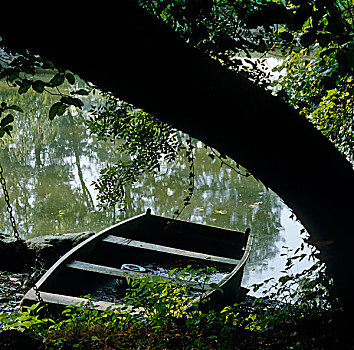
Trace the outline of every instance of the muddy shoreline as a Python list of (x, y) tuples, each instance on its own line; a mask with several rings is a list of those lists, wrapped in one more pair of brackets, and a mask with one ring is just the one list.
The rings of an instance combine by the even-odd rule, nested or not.
[(13, 237), (0, 233), (0, 312), (12, 312), (20, 309), (20, 303), (24, 295), (39, 279), (49, 267), (55, 263), (60, 257), (76, 245), (94, 234), (94, 232), (82, 232), (80, 233), (71, 233), (58, 235), (54, 234), (31, 238), (26, 240), (17, 240)]
[(25, 272), (20, 272), (0, 271), (0, 312), (8, 312), (10, 313), (15, 311), (20, 310), (20, 303), (24, 295), (33, 285), (40, 277), (45, 271), (43, 269), (35, 271), (33, 269)]
[(26, 291), (26, 282), (28, 279), (28, 273), (16, 273), (5, 271), (0, 271), (0, 312), (12, 312), (18, 310), (20, 306), (20, 302), (23, 296)]

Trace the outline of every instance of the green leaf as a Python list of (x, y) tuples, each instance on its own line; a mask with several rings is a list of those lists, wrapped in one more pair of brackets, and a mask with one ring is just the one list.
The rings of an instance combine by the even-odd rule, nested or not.
[(173, 274), (177, 269), (178, 268), (175, 268), (173, 269), (168, 272), (168, 276), (171, 277)]
[(8, 81), (12, 83), (17, 79), (18, 79), (18, 74), (14, 73), (11, 73), (8, 77)]
[(75, 83), (75, 78), (73, 74), (69, 72), (65, 74), (65, 76), (68, 82), (72, 85)]
[(59, 116), (63, 115), (66, 110), (67, 106), (61, 102), (55, 102), (51, 107), (49, 111), (49, 119), (52, 120), (56, 117), (54, 116)]
[(207, 337), (209, 339), (217, 339), (218, 338), (217, 335), (212, 335)]
[(4, 131), (11, 137), (12, 137), (11, 133), (12, 132), (9, 132), (13, 130), (13, 126), (11, 125), (6, 125), (8, 126), (4, 127)]
[(279, 278), (279, 282), (282, 284), (284, 284), (291, 279), (289, 276), (283, 276)]
[(78, 89), (80, 90), (72, 91), (71, 94), (74, 95), (89, 95), (89, 91), (84, 89)]
[(221, 292), (222, 294), (223, 292), (223, 290), (218, 286), (219, 285), (215, 283), (211, 283), (210, 285), (213, 289)]
[(14, 119), (13, 115), (9, 114), (7, 116), (2, 119), (0, 123), (1, 127), (4, 127), (9, 124), (13, 122), (14, 120)]
[(65, 78), (63, 74), (58, 73), (49, 81), (48, 86), (52, 87), (56, 87), (59, 86), (64, 83)]
[(80, 108), (85, 105), (84, 104), (80, 99), (68, 96), (63, 96), (60, 101), (65, 104), (70, 105), (72, 105), (76, 107)]
[(13, 105), (6, 107), (5, 110), (12, 109), (10, 110), (15, 110), (19, 112), (22, 112), (23, 114), (23, 110), (18, 106), (16, 105)]
[(45, 84), (44, 82), (40, 80), (37, 80), (33, 82), (32, 85), (33, 90), (34, 90), (39, 93), (42, 93), (44, 90)]
[(20, 85), (18, 92), (19, 94), (23, 94), (27, 92), (31, 86), (31, 82), (27, 80), (23, 80)]
[(59, 103), (57, 111), (57, 115), (60, 116), (64, 114), (66, 110), (67, 106), (66, 106), (63, 104)]

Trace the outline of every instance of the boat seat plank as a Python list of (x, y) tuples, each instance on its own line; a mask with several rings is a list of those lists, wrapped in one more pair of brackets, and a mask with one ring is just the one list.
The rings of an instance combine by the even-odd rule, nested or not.
[[(85, 298), (64, 295), (60, 294), (45, 292), (40, 290), (40, 295), (44, 303), (48, 303), (49, 304), (66, 306), (71, 305), (78, 305), (78, 306), (82, 303), (96, 309), (96, 310), (103, 311), (110, 307), (113, 309), (119, 309), (124, 307), (130, 310), (134, 309), (130, 306), (124, 306), (124, 304), (119, 305), (114, 303), (102, 301), (94, 301), (89, 304), (89, 300)], [(31, 303), (38, 302), (38, 298), (34, 289), (30, 289), (26, 294), (26, 298), (21, 302), (22, 306), (26, 306)]]
[[(92, 272), (122, 278), (127, 276), (127, 271), (116, 268), (99, 265), (94, 264), (75, 260), (71, 261), (66, 266), (70, 268)], [(177, 282), (173, 278), (158, 276), (152, 274), (128, 271), (130, 276), (137, 278), (152, 278), (154, 277), (167, 282), (172, 282), (170, 281)], [(200, 283), (192, 281), (186, 281), (186, 284), (191, 285), (194, 289), (205, 290), (213, 290), (208, 284), (202, 285)]]
[(237, 265), (239, 262), (239, 260), (223, 257), (216, 256), (202, 253), (189, 251), (160, 245), (139, 241), (125, 238), (112, 235), (110, 235), (103, 239), (103, 241), (111, 243), (149, 250), (176, 255), (197, 259), (211, 261), (224, 264)]

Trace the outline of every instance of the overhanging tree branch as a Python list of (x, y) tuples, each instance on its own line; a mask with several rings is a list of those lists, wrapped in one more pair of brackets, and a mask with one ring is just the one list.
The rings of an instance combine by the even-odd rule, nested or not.
[[(122, 0), (112, 5), (101, 5), (95, 9), (93, 18), (91, 10), (84, 7), (77, 9), (70, 7), (70, 17), (75, 19), (75, 25), (61, 26), (56, 24), (68, 16), (65, 6), (53, 13), (47, 9), (26, 12), (26, 16), (17, 19), (15, 28), (11, 18), (3, 17), (1, 23), (1, 36), (16, 50), (26, 48), (47, 58), (130, 103), (198, 139), (234, 159), (277, 193), (296, 214), (310, 234), (313, 242), (333, 241), (332, 245), (320, 247), (329, 267), (329, 271), (335, 278), (338, 293), (349, 306), (351, 299), (346, 293), (347, 282), (354, 274), (346, 268), (351, 265), (350, 252), (354, 239), (352, 233), (352, 199), (354, 195), (354, 176), (351, 166), (330, 143), (303, 118), (282, 101), (254, 85), (244, 78), (224, 68), (188, 45), (165, 25), (141, 10), (134, 1)], [(93, 27), (89, 32), (86, 28), (89, 22)]]

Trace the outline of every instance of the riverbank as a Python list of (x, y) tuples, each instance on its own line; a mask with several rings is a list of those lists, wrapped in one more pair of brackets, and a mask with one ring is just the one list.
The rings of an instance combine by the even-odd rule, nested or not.
[[(195, 349), (212, 350), (228, 350), (232, 349), (243, 350), (332, 350), (336, 349), (349, 350), (354, 348), (353, 338), (343, 322), (341, 310), (308, 310), (305, 305), (301, 308), (289, 308), (288, 304), (282, 308), (244, 302), (220, 311), (200, 312), (194, 309), (178, 318), (170, 314), (169, 308), (157, 308), (153, 305), (145, 304), (147, 312), (144, 316), (126, 312), (116, 313), (110, 310), (101, 313), (84, 306), (77, 308), (67, 308), (64, 314), (55, 316), (55, 322), (38, 320), (35, 310), (32, 315), (21, 313), (12, 313), (11, 327), (0, 332), (0, 350), (61, 350), (77, 348), (88, 350), (112, 350), (116, 349), (137, 350), (152, 349), (167, 350)], [(141, 293), (141, 302), (146, 301)]]
[(28, 272), (17, 273), (5, 271), (0, 271), (0, 312), (13, 312), (19, 309), (21, 300), (28, 288), (27, 283), (29, 279), (31, 274)]
[[(52, 235), (25, 243), (29, 250), (37, 246), (35, 263), (20, 271), (0, 271), (0, 349), (71, 349), (85, 344), (84, 349), (162, 349), (203, 349), (208, 350), (225, 349), (285, 349), (291, 350), (309, 349), (313, 350), (354, 349), (354, 341), (348, 329), (348, 320), (343, 317), (343, 311), (339, 308), (328, 309), (314, 303), (308, 291), (304, 290), (303, 304), (281, 304), (271, 301), (258, 301), (254, 298), (246, 296), (239, 304), (231, 306), (222, 311), (204, 311), (192, 310), (179, 318), (172, 317), (169, 310), (173, 310), (174, 298), (162, 305), (160, 296), (150, 291), (139, 294), (140, 301), (144, 308), (149, 307), (148, 317), (139, 318), (133, 313), (116, 314), (111, 311), (100, 313), (82, 306), (78, 309), (70, 308), (62, 315), (55, 315), (55, 323), (38, 321), (37, 312), (25, 313), (19, 311), (19, 303), (25, 293), (57, 258), (68, 250), (68, 241), (64, 244), (57, 235)], [(17, 268), (25, 261), (22, 249), (22, 254), (12, 257)], [(86, 236), (82, 235), (71, 235), (71, 246), (77, 243)], [(146, 287), (138, 286), (136, 292), (140, 292)], [(8, 241), (10, 247), (14, 248), (12, 241)], [(67, 235), (63, 240), (70, 240)]]
[(0, 313), (3, 312), (11, 313), (20, 310), (20, 303), (22, 299), (25, 294), (39, 279), (46, 271), (49, 266), (42, 260), (37, 259), (33, 265), (34, 266), (27, 266), (26, 269), (23, 269), (19, 272), (8, 271), (0, 270)]
[(13, 312), (19, 309), (19, 305), (21, 300), (24, 295), (52, 264), (53, 264), (64, 254), (73, 247), (94, 234), (94, 232), (85, 232), (81, 233), (71, 233), (56, 235), (55, 234), (36, 237), (23, 241), (17, 241), (13, 238), (0, 233), (0, 312)]
[(79, 233), (51, 234), (31, 238), (24, 240), (17, 240), (11, 236), (0, 233), (0, 271), (24, 272), (28, 272), (39, 263), (47, 267), (51, 266), (53, 264), (65, 253), (78, 244), (90, 237), (95, 232), (83, 232)]
[[(0, 350), (60, 350), (76, 348), (98, 350), (109, 350), (118, 349), (141, 350), (145, 349), (176, 350), (184, 349), (225, 350), (233, 349), (244, 350), (252, 349), (257, 350), (332, 350), (336, 349), (347, 350), (354, 349), (353, 335), (348, 330), (349, 323), (343, 319), (342, 310), (308, 310), (305, 305), (301, 308), (290, 308), (287, 304), (282, 308), (276, 307), (276, 303), (267, 303), (257, 304), (254, 298), (246, 297), (243, 302), (222, 312), (192, 312), (180, 319), (174, 319), (166, 312), (151, 313), (150, 318), (143, 320), (123, 313), (120, 317), (110, 312), (99, 313), (84, 307), (68, 309), (65, 314), (56, 316), (55, 323), (38, 324), (35, 311), (31, 316), (19, 313), (19, 302), (26, 290), (27, 273), (0, 273), (0, 289), (6, 293), (2, 300), (4, 307), (0, 311), (5, 311), (14, 321), (14, 327), (6, 330), (0, 329)], [(22, 325), (26, 322), (30, 325)]]

